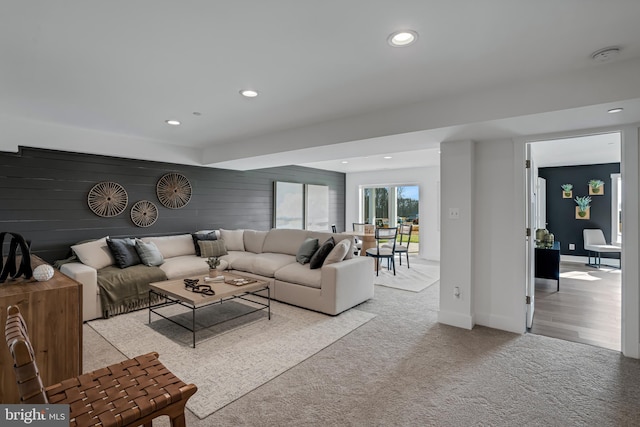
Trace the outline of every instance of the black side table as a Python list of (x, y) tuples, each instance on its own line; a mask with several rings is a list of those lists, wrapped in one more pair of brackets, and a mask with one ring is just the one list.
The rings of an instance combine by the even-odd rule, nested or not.
[(551, 248), (543, 248), (535, 247), (535, 277), (538, 278), (552, 279), (557, 281), (557, 291), (559, 291), (559, 280), (560, 242), (556, 240)]

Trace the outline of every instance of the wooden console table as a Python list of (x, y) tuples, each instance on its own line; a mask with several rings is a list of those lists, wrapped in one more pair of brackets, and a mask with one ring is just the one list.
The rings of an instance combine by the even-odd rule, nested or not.
[[(52, 279), (44, 282), (38, 282), (32, 278), (27, 281), (24, 277), (14, 280), (9, 279), (0, 285), (0, 317), (3, 330), (6, 320), (8, 306), (15, 305), (19, 307), (27, 325), (30, 338), (36, 354), (36, 360), (44, 386), (48, 386), (82, 373), (82, 285), (56, 270)], [(3, 335), (0, 352), (0, 403), (20, 403), (13, 367), (13, 360)], [(32, 267), (45, 263), (41, 258), (32, 255)]]

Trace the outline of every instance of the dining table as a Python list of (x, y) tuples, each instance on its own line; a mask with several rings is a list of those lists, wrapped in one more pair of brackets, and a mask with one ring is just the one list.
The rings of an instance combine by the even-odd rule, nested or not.
[(375, 228), (372, 233), (370, 230), (364, 231), (346, 231), (342, 233), (345, 234), (360, 238), (362, 241), (360, 252), (360, 256), (366, 256), (366, 250), (372, 248), (376, 248), (375, 232)]

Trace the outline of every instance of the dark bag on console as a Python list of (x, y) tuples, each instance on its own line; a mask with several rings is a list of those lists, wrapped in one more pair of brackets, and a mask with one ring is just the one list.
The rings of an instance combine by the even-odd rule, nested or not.
[[(0, 283), (4, 283), (10, 275), (13, 280), (23, 275), (24, 275), (26, 279), (30, 279), (33, 273), (31, 265), (30, 241), (26, 241), (20, 234), (9, 232), (0, 232)], [(9, 246), (9, 253), (5, 264), (3, 251), (5, 235), (9, 234), (12, 237)], [(19, 267), (16, 266), (17, 250), (19, 245), (20, 248), (20, 252), (22, 256)]]

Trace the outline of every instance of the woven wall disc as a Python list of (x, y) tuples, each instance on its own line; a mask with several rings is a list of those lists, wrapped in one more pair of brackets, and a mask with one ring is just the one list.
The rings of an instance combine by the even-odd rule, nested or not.
[(158, 210), (154, 203), (146, 200), (136, 202), (131, 209), (131, 218), (134, 224), (139, 227), (148, 227), (155, 223), (158, 217)]
[(127, 206), (128, 202), (128, 196), (126, 191), (120, 184), (113, 182), (100, 182), (91, 189), (88, 195), (88, 204), (92, 212), (97, 215), (103, 217), (111, 217), (116, 216), (123, 212)]
[(189, 203), (192, 193), (192, 188), (190, 182), (184, 175), (177, 173), (167, 173), (158, 180), (156, 189), (158, 198), (162, 205), (171, 209), (178, 209), (184, 207)]

